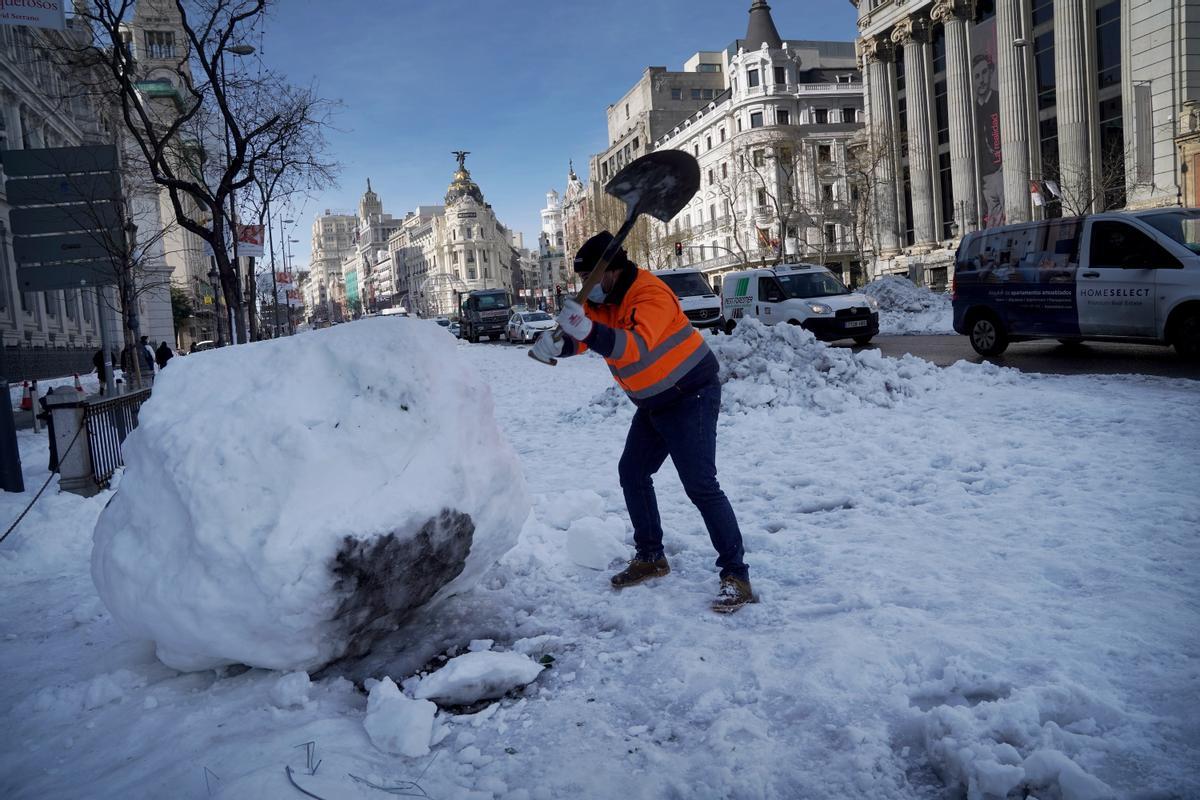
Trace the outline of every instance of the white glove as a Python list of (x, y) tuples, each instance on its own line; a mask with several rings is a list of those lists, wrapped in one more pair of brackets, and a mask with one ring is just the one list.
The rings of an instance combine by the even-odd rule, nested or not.
[(555, 331), (544, 331), (538, 336), (531, 350), (538, 359), (545, 362), (561, 356), (564, 348), (564, 340), (560, 337), (555, 337)]
[(556, 319), (563, 331), (575, 341), (584, 341), (592, 331), (593, 323), (586, 315), (582, 306), (575, 299), (569, 299), (564, 302), (563, 307)]

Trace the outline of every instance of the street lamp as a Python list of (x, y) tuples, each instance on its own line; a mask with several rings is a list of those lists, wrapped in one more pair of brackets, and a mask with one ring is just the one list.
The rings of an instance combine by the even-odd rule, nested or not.
[(212, 286), (213, 294), (213, 307), (214, 323), (216, 331), (216, 344), (218, 347), (223, 346), (222, 328), (220, 319), (219, 286), (219, 273), (214, 263), (207, 275)]
[[(238, 253), (238, 246), (239, 234), (237, 222), (235, 191), (231, 185), (229, 194), (230, 208), (230, 219), (232, 232), (233, 273), (235, 278), (234, 293), (237, 294), (237, 282), (240, 278), (240, 261)], [(255, 48), (247, 44), (234, 44), (222, 50), (219, 57), (220, 65), (221, 91), (225, 94), (227, 83), (224, 62), (224, 53), (228, 52), (240, 57), (255, 53)], [(223, 136), (226, 152), (227, 165), (232, 160), (229, 138), (228, 120), (226, 117)], [(231, 318), (230, 325), (230, 340), (234, 338)], [(251, 317), (253, 319), (253, 300), (249, 305)], [(253, 281), (252, 274), (249, 279), (252, 285)], [(218, 336), (220, 331), (218, 324)]]

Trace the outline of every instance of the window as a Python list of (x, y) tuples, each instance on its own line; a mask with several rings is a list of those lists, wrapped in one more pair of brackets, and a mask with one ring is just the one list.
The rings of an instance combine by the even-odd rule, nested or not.
[(761, 149), (753, 150), (752, 156), (753, 160), (753, 165), (756, 167), (760, 167), (765, 166), (765, 150)]
[(709, 209), (710, 221), (715, 221), (717, 218), (716, 204), (710, 204)]
[(765, 188), (758, 188), (756, 191), (756, 199), (758, 207), (765, 207), (768, 203), (767, 193)]
[(825, 224), (824, 229), (824, 237), (826, 245), (837, 245), (837, 232), (835, 224)]
[(822, 109), (813, 109), (814, 123), (822, 125), (828, 124), (829, 120), (828, 115), (828, 109)]
[(857, 109), (852, 107), (842, 109), (842, 121), (845, 122), (853, 123), (857, 122)]
[(710, 100), (715, 99), (716, 93), (717, 92), (713, 89), (706, 88), (702, 90), (702, 95), (703, 99)]
[(630, 107), (628, 103), (626, 103), (624, 109), (625, 107), (625, 118), (628, 120), (630, 116)]
[(738, 132), (742, 132), (743, 126), (741, 118), (740, 117), (736, 120), (737, 130)]
[(756, 69), (747, 69), (747, 83), (749, 88), (760, 86), (759, 75), (759, 71)]
[(776, 110), (776, 120), (778, 125), (786, 125), (790, 124), (790, 114), (788, 110), (780, 108)]
[(47, 317), (52, 318), (56, 316), (57, 298), (54, 292), (44, 292), (43, 297), (45, 310)]
[(837, 75), (837, 83), (842, 84), (848, 84), (857, 82), (857, 76), (851, 74), (846, 75)]
[(671, 100), (683, 100), (683, 92), (682, 88), (671, 88)]
[(146, 43), (146, 54), (149, 59), (166, 59), (175, 58), (176, 54), (174, 36), (173, 32), (167, 31), (146, 31), (145, 37)]
[(695, 144), (694, 147), (694, 155), (699, 158), (700, 152), (699, 144)]
[(709, 169), (707, 175), (708, 179), (708, 183), (707, 185), (711, 186), (714, 182), (715, 178), (715, 174), (713, 169)]
[(707, 150), (711, 150), (713, 147), (713, 141), (711, 135), (706, 136), (706, 144)]
[(708, 73), (721, 73), (721, 65), (714, 63), (702, 63), (697, 66), (697, 72)]
[(74, 321), (75, 317), (75, 307), (76, 303), (75, 294), (75, 290), (64, 290), (63, 294), (65, 315), (66, 319)]
[(719, 138), (720, 142), (724, 142), (726, 139), (726, 133), (724, 127), (719, 130)]
[(1123, 268), (1128, 269), (1181, 268), (1182, 264), (1148, 235), (1126, 223), (1115, 221), (1096, 221), (1092, 226), (1089, 268)]
[(832, 163), (832, 146), (826, 144), (826, 145), (817, 145), (817, 161), (820, 163)]
[(758, 128), (763, 126), (763, 112), (752, 112), (750, 115), (750, 124), (751, 128)]
[(759, 277), (758, 293), (760, 302), (782, 302), (786, 299), (783, 291), (776, 279), (769, 277)]
[(728, 178), (728, 173), (727, 162), (721, 162), (721, 172), (722, 178)]
[(636, 153), (639, 148), (639, 138), (635, 137), (632, 141), (632, 150)]
[(823, 184), (821, 187), (821, 191), (822, 201), (831, 203), (835, 200), (834, 184)]
[(701, 89), (697, 88), (692, 88), (690, 91), (690, 95), (692, 100), (700, 100), (702, 95), (701, 94)]
[(786, 68), (782, 67), (774, 67), (774, 82), (777, 84), (787, 84), (786, 75)]

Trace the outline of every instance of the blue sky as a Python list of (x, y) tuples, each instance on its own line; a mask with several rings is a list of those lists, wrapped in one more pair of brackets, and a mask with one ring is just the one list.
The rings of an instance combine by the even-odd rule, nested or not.
[[(675, 70), (696, 50), (719, 50), (745, 34), (750, 0), (464, 0), (451, 2), (396, 0), (287, 0), (274, 6), (263, 43), (263, 59), (298, 83), (315, 82), (321, 94), (345, 104), (330, 135), (332, 155), (344, 165), (339, 186), (326, 189), (296, 212), (297, 265), (306, 264), (311, 218), (322, 209), (355, 209), (369, 176), (387, 212), (399, 217), (419, 204), (440, 204), (455, 166), (450, 150), (469, 149), (468, 166), (502, 223), (526, 235), (526, 246), (535, 246), (547, 189), (564, 189), (569, 158), (584, 178), (589, 156), (606, 146), (605, 107), (619, 99), (651, 64)], [(855, 34), (855, 10), (847, 0), (775, 0), (771, 11), (782, 38), (851, 41)]]

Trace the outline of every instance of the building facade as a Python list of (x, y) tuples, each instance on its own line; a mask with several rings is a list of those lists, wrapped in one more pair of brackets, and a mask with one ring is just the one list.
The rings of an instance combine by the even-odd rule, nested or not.
[(342, 264), (354, 252), (355, 246), (354, 238), (357, 227), (357, 218), (354, 214), (335, 213), (327, 208), (323, 214), (317, 216), (312, 224), (310, 273), (305, 289), (305, 317), (316, 328), (345, 320), (344, 304), (345, 294)]
[[(650, 269), (697, 266), (714, 281), (723, 273), (741, 266), (789, 259), (824, 263), (854, 283), (861, 280), (864, 246), (859, 236), (858, 185), (848, 178), (850, 153), (863, 128), (863, 90), (852, 42), (783, 41), (777, 30), (766, 1), (753, 0), (746, 33), (722, 51), (698, 51), (678, 73), (652, 70), (608, 112), (610, 135), (617, 134), (612, 147), (591, 159), (591, 180), (586, 184), (569, 175), (564, 212), (565, 241), (568, 254), (601, 227), (615, 230), (625, 212), (620, 203), (603, 194), (603, 186), (626, 162), (653, 150), (676, 149), (691, 153), (700, 164), (701, 188), (685, 209), (667, 224), (647, 220), (633, 229), (626, 248), (634, 259)], [(631, 122), (620, 128), (627, 105)]]
[(547, 204), (541, 211), (541, 228), (538, 243), (536, 279), (531, 288), (536, 292), (534, 296), (538, 302), (531, 305), (554, 310), (558, 308), (557, 299), (566, 288), (573, 284), (574, 276), (566, 259), (565, 234), (562, 199), (557, 191), (551, 189), (546, 196)]
[(940, 288), (952, 275), (953, 253), (961, 234), (997, 225), (1121, 208), (1141, 208), (1183, 203), (1189, 111), (1200, 97), (1200, 70), (1187, 67), (1200, 57), (1200, 9), (1185, 0), (1028, 0), (1010, 3), (997, 0), (939, 0), (899, 3), (886, 0), (858, 0), (858, 43), (866, 77), (874, 180), (872, 236), (879, 252), (878, 272), (905, 272), (917, 282)]

